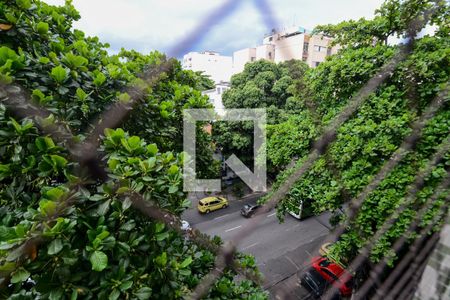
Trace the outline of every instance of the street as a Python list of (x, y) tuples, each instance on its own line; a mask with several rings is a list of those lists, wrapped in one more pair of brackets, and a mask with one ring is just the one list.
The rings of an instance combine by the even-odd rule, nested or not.
[[(265, 214), (265, 218), (253, 232), (238, 246), (238, 250), (255, 256), (259, 269), (265, 276), (264, 288), (269, 290), (273, 299), (305, 299), (307, 293), (297, 284), (296, 273), (309, 263), (311, 257), (319, 254), (313, 252), (323, 243), (323, 239), (329, 231), (329, 213), (299, 221), (287, 214), (283, 223), (279, 223), (274, 210)], [(192, 227), (212, 236), (216, 235), (221, 237), (224, 241), (230, 240), (249, 219), (244, 218), (240, 213), (242, 206), (256, 202), (260, 195), (252, 195), (245, 198), (236, 200), (230, 200), (229, 207), (202, 216), (196, 209), (198, 199), (193, 199), (192, 208), (183, 213), (183, 218), (189, 222)], [(291, 285), (290, 289), (297, 288), (291, 295), (286, 295), (286, 284)]]

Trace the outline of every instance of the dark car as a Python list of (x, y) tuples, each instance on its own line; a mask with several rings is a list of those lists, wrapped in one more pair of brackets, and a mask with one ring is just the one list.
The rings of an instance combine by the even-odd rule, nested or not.
[[(306, 288), (314, 298), (320, 298), (327, 290), (330, 286), (330, 283), (324, 278), (323, 278), (321, 274), (313, 268), (311, 268), (304, 273), (300, 280), (302, 286)], [(337, 300), (341, 299), (340, 294), (336, 292), (330, 299)]]
[(246, 204), (248, 205), (244, 205), (244, 206), (241, 210), (241, 215), (247, 218), (250, 218), (257, 210), (261, 205), (255, 204)]

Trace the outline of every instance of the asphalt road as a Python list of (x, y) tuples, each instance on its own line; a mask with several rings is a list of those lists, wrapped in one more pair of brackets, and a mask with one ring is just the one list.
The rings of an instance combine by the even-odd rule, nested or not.
[[(265, 276), (264, 287), (270, 291), (273, 299), (286, 299), (286, 296), (280, 298), (279, 294), (285, 291), (286, 282), (297, 286), (296, 273), (307, 266), (312, 256), (319, 255), (313, 252), (323, 243), (323, 239), (329, 231), (329, 214), (325, 213), (319, 216), (311, 217), (300, 221), (287, 214), (283, 223), (279, 223), (274, 210), (265, 214), (264, 220), (259, 225), (238, 247), (239, 251), (248, 253), (255, 256), (258, 266)], [(193, 200), (193, 207), (183, 214), (183, 218), (189, 222), (192, 227), (212, 236), (216, 235), (221, 237), (224, 241), (230, 240), (249, 219), (242, 217), (239, 212), (243, 205), (256, 202), (260, 195), (255, 195), (238, 200), (230, 201), (229, 207), (204, 215), (198, 213), (196, 209), (197, 201)], [(295, 293), (300, 299), (304, 299), (306, 294), (299, 286)]]

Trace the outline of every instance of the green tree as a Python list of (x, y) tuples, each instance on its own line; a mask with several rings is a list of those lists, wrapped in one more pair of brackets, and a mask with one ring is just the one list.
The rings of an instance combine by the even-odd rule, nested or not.
[[(293, 207), (298, 207), (300, 200), (311, 199), (316, 212), (337, 209), (349, 199), (344, 197), (343, 189), (353, 198), (365, 187), (411, 131), (409, 125), (418, 118), (443, 85), (448, 83), (450, 72), (448, 68), (450, 43), (449, 36), (438, 35), (419, 38), (414, 44), (413, 53), (397, 67), (392, 76), (371, 95), (362, 106), (338, 131), (336, 140), (330, 145), (327, 156), (319, 159), (312, 167), (295, 185), (278, 207), (280, 215)], [(369, 40), (364, 44), (357, 36), (359, 28), (372, 20), (351, 21), (357, 25), (345, 29), (339, 24), (333, 28), (340, 39), (340, 43), (355, 46), (345, 48), (315, 69), (309, 71), (304, 79), (315, 111), (309, 111), (304, 99), (299, 99), (296, 103), (318, 119), (319, 130), (341, 111), (350, 99), (397, 50), (397, 46), (384, 45), (384, 40), (374, 46)], [(412, 183), (414, 176), (448, 135), (450, 109), (447, 102), (425, 128), (423, 136), (414, 150), (386, 177), (375, 191), (368, 196), (355, 221), (351, 223), (334, 248), (334, 257), (346, 261), (352, 259), (363, 245), (371, 240), (376, 230), (380, 228), (392, 211), (403, 203), (407, 186)], [(402, 235), (417, 213), (417, 209), (433, 192), (437, 184), (448, 172), (449, 158), (448, 153), (443, 162), (437, 166), (425, 182), (425, 187), (417, 196), (415, 202), (404, 211), (378, 243), (370, 255), (371, 261), (377, 261), (384, 257), (396, 258), (391, 248), (394, 241)], [(280, 149), (294, 149), (292, 156), (299, 158), (298, 167), (309, 151), (307, 147), (292, 147), (292, 141), (301, 132), (292, 125), (293, 130), (282, 139), (274, 133), (268, 143), (276, 143)], [(374, 19), (384, 24), (392, 24), (383, 29), (383, 35), (393, 31), (402, 36), (406, 34), (406, 27), (390, 20), (389, 7), (394, 7), (395, 1), (387, 1)], [(424, 9), (432, 5), (431, 1), (402, 1), (399, 10), (408, 12), (401, 20), (400, 24), (405, 24)], [(421, 226), (425, 226), (443, 204), (443, 199), (438, 199), (429, 210)], [(294, 171), (295, 167), (283, 172), (278, 176), (275, 189)], [(443, 10), (437, 10), (440, 14), (434, 15), (430, 22), (442, 19)], [(310, 129), (303, 135), (307, 139), (315, 136), (314, 129)], [(328, 166), (330, 160), (340, 175), (336, 177)], [(272, 155), (273, 160), (287, 162), (287, 157), (281, 160), (279, 155)], [(369, 31), (364, 37), (376, 35)], [(306, 128), (312, 125), (306, 121)], [(446, 29), (438, 28), (438, 33)], [(414, 88), (411, 79), (417, 84)]]
[[(83, 140), (92, 121), (109, 106), (117, 101), (130, 101), (130, 96), (124, 92), (129, 86), (142, 85), (139, 74), (168, 61), (163, 54), (156, 52), (146, 55), (124, 50), (120, 54), (111, 56), (106, 51), (107, 45), (99, 42), (98, 38), (88, 38), (80, 31), (72, 29), (72, 23), (80, 17), (69, 0), (63, 7), (51, 6), (37, 0), (7, 0), (0, 3), (0, 43), (0, 292), (2, 298), (21, 299), (123, 299), (179, 299), (187, 295), (213, 267), (215, 256), (211, 249), (200, 247), (163, 224), (147, 218), (131, 207), (133, 193), (140, 193), (146, 201), (179, 216), (190, 204), (182, 190), (182, 166), (184, 158), (179, 148), (182, 108), (209, 107), (207, 100), (196, 88), (200, 85), (198, 74), (182, 71), (177, 61), (170, 61), (171, 68), (156, 78), (154, 87), (144, 89), (143, 95), (136, 104), (138, 111), (132, 113), (124, 125), (125, 129), (106, 129), (101, 139), (99, 155), (106, 168), (108, 180), (103, 183), (88, 180), (73, 161), (65, 143), (59, 143), (50, 136), (43, 134), (32, 119), (19, 116), (8, 105), (3, 89), (5, 83), (16, 83), (29, 90), (33, 102), (49, 110), (51, 114), (41, 122), (48, 124), (58, 123), (76, 134), (75, 140)], [(207, 298), (266, 298), (260, 287), (246, 280), (234, 281), (235, 272), (227, 269), (211, 290)], [(206, 135), (200, 137), (205, 166), (212, 149)], [(243, 266), (255, 270), (254, 258), (238, 254)], [(57, 218), (53, 218), (54, 211), (60, 211)], [(26, 243), (35, 239), (39, 243)]]
[(389, 37), (406, 38), (412, 21), (418, 17), (422, 11), (433, 8), (429, 24), (438, 26), (437, 35), (445, 37), (449, 32), (448, 25), (449, 19), (448, 4), (446, 1), (412, 0), (405, 1), (397, 0), (387, 0), (375, 12), (375, 17), (369, 20), (362, 18), (358, 20), (352, 20), (346, 21), (336, 24), (321, 25), (316, 27), (312, 33), (323, 34), (334, 38), (334, 43), (347, 47), (369, 47), (373, 45), (387, 45)]
[[(268, 124), (274, 124), (284, 121), (292, 111), (286, 111), (286, 109), (293, 110), (292, 99), (297, 87), (302, 84), (304, 76), (308, 68), (304, 62), (293, 60), (278, 64), (264, 60), (260, 60), (246, 65), (243, 72), (232, 76), (231, 83), (231, 88), (224, 93), (223, 98), (223, 103), (226, 108), (266, 108), (268, 116)], [(216, 122), (213, 127), (213, 138), (222, 151), (225, 156), (235, 154), (249, 165), (252, 165), (253, 153), (253, 122)]]

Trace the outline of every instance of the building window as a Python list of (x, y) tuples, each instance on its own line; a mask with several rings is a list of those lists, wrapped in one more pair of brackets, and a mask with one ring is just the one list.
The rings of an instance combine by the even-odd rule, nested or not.
[(327, 52), (327, 47), (316, 45), (314, 45), (314, 51), (319, 52)]
[(314, 62), (314, 66), (316, 67), (320, 65), (321, 62)]
[(251, 62), (255, 61), (256, 59), (256, 57), (251, 57)]
[(269, 52), (268, 55), (269, 59), (272, 59), (272, 52)]
[(308, 52), (309, 47), (309, 43), (307, 42), (305, 42), (303, 46), (303, 52), (306, 53)]

